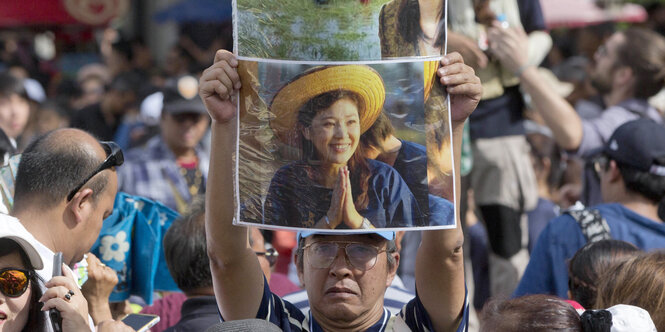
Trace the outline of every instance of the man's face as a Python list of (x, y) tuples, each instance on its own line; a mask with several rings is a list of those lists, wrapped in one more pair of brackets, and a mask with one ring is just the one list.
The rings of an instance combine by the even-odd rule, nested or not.
[(162, 116), (161, 127), (162, 136), (167, 145), (173, 149), (193, 149), (200, 142), (208, 128), (210, 120), (207, 114), (193, 113), (183, 113), (178, 115), (165, 114)]
[[(306, 248), (303, 254), (303, 270), (298, 272), (300, 279), (306, 289), (313, 314), (317, 320), (325, 319), (350, 324), (361, 321), (367, 317), (380, 317), (383, 311), (383, 297), (386, 289), (391, 283), (397, 268), (397, 264), (389, 269), (385, 252), (387, 241), (376, 239), (369, 235), (320, 236), (314, 235), (305, 239)], [(380, 249), (373, 267), (366, 270), (360, 269), (352, 265), (343, 247), (349, 243), (358, 243), (369, 244)], [(314, 253), (311, 244), (320, 242), (324, 243), (335, 242), (339, 243), (339, 249), (335, 258), (328, 268), (316, 267)]]
[(625, 37), (620, 33), (615, 33), (602, 45), (598, 49), (594, 55), (595, 65), (594, 70), (591, 75), (591, 83), (598, 91), (602, 95), (610, 93), (613, 87), (613, 79), (615, 71), (619, 66), (617, 55), (619, 49), (623, 43)]

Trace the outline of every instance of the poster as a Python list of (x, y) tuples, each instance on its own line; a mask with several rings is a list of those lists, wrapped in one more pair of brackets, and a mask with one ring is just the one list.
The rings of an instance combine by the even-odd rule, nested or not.
[(239, 143), (236, 157), (237, 223), (267, 228), (316, 229), (327, 231), (361, 231), (374, 228), (412, 230), (426, 228), (455, 228), (453, 169), (447, 95), (436, 74), (441, 56), (445, 51), (445, 8), (443, 0), (432, 1), (433, 7), (441, 11), (434, 30), (404, 33), (400, 29), (420, 28), (420, 21), (400, 20), (407, 13), (418, 11), (418, 1), (297, 0), (275, 1), (236, 0), (234, 4), (235, 43), (242, 86), (239, 99)]

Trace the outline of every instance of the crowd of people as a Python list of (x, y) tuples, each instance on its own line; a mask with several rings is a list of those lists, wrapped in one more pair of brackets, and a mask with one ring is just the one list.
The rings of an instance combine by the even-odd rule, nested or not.
[[(427, 148), (400, 138), (376, 100), (366, 100), (360, 89), (341, 80), (331, 91), (318, 91), (326, 71), (364, 75), (381, 79), (370, 66), (330, 66), (308, 71), (282, 86), (271, 102), (272, 110), (292, 128), (302, 128), (299, 148), (312, 155), (279, 169), (267, 190), (264, 209), (270, 225), (300, 225), (309, 219), (313, 227), (372, 228), (376, 214), (385, 215), (384, 225), (394, 226), (425, 209), (430, 220), (417, 225), (457, 225), (450, 230), (382, 231), (336, 235), (235, 226), (236, 102), (242, 85), (228, 35), (203, 41), (183, 35), (170, 52), (165, 66), (156, 66), (142, 40), (121, 37), (99, 48), (99, 61), (82, 67), (70, 78), (43, 71), (30, 46), (0, 32), (0, 151), (6, 164), (12, 155), (21, 154), (11, 200), (1, 191), (6, 213), (0, 214), (0, 331), (51, 331), (55, 322), (48, 310), (60, 311), (62, 331), (132, 331), (120, 318), (133, 311), (161, 317), (151, 331), (203, 331), (209, 328), (290, 331), (658, 331), (665, 331), (665, 107), (665, 38), (658, 15), (665, 6), (652, 5), (648, 23), (620, 28), (610, 22), (590, 27), (548, 32), (538, 0), (449, 1), (448, 31), (442, 32), (443, 7), (432, 1), (391, 0), (380, 10), (381, 57), (409, 56), (443, 51), (446, 37), (449, 54), (442, 57), (425, 106), (427, 114), (449, 114), (455, 179), (439, 176), (441, 164)], [(160, 292), (153, 305), (133, 296), (125, 302), (108, 302), (119, 277), (90, 252), (119, 191), (160, 202), (180, 215), (162, 238), (165, 263), (180, 292)], [(405, 14), (419, 12), (421, 5), (433, 11), (403, 22), (415, 29), (403, 35), (394, 31)], [(437, 150), (446, 144), (448, 128), (430, 132)], [(85, 282), (73, 268), (83, 260), (88, 269)], [(329, 148), (334, 140), (351, 142), (352, 149)], [(53, 266), (57, 252), (62, 253), (62, 266)], [(370, 196), (387, 188), (390, 194)]]

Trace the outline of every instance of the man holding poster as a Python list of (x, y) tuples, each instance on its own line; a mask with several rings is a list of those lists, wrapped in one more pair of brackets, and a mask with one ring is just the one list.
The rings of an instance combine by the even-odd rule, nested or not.
[[(395, 250), (393, 232), (377, 232), (369, 234), (331, 235), (301, 233), (297, 257), (299, 278), (307, 290), (311, 308), (310, 315), (306, 316), (291, 304), (272, 294), (263, 276), (255, 254), (248, 246), (247, 229), (233, 225), (234, 211), (234, 153), (237, 142), (235, 117), (237, 113), (235, 97), (241, 85), (236, 69), (238, 62), (230, 52), (219, 51), (212, 66), (206, 70), (201, 78), (200, 95), (213, 119), (212, 130), (213, 147), (208, 181), (206, 227), (208, 249), (215, 292), (221, 316), (226, 320), (257, 318), (268, 320), (286, 331), (337, 331), (341, 330), (372, 331), (414, 330), (419, 331), (465, 331), (468, 314), (465, 293), (462, 245), (463, 237), (459, 222), (456, 229), (425, 231), (417, 256), (416, 273), (418, 295), (396, 316), (383, 307), (384, 292), (394, 277), (399, 263), (399, 254)], [(455, 53), (443, 58), (438, 73), (441, 83), (446, 85), (451, 98), (454, 153), (458, 157), (454, 167), (459, 168), (460, 143), (464, 121), (475, 108), (481, 96), (481, 84), (472, 69), (464, 64), (460, 55)], [(456, 172), (456, 183), (460, 175)]]

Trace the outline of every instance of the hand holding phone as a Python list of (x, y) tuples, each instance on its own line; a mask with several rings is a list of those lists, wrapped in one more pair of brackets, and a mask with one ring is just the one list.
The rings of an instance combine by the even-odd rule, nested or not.
[(156, 324), (160, 321), (160, 317), (156, 315), (142, 314), (129, 314), (123, 318), (122, 322), (132, 328), (138, 332), (145, 332)]

